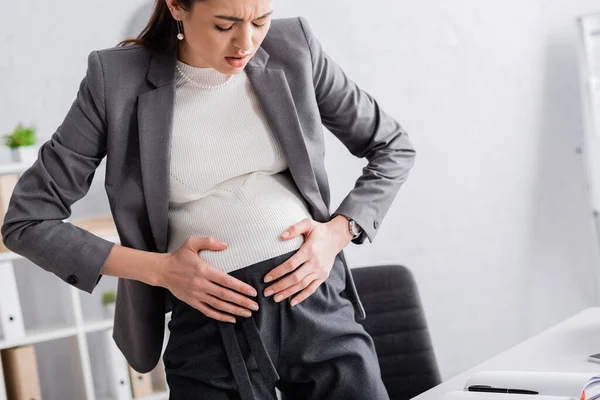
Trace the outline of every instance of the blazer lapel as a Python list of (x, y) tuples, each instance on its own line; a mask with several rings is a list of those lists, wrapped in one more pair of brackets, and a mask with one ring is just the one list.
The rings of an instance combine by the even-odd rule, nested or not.
[[(156, 88), (138, 96), (138, 111), (137, 115), (143, 192), (153, 237), (158, 252), (166, 252), (168, 245), (169, 168), (170, 164), (170, 144), (173, 110), (175, 98), (175, 75), (176, 53), (166, 54), (152, 53), (147, 78)], [(274, 133), (280, 141), (288, 162), (290, 172), (299, 190), (318, 215), (313, 216), (323, 222), (328, 220), (328, 210), (322, 199), (311, 164), (295, 105), (283, 70), (265, 68), (269, 54), (261, 47), (247, 65), (245, 70)]]
[(176, 53), (164, 54), (152, 53), (146, 79), (156, 88), (138, 96), (138, 113), (137, 111), (141, 170), (143, 190), (149, 221), (156, 247), (156, 251), (163, 253), (167, 251), (169, 182), (170, 142), (173, 110), (175, 98), (175, 67)]
[(261, 104), (273, 132), (281, 144), (287, 159), (289, 169), (292, 176), (301, 193), (318, 214), (313, 217), (325, 221), (327, 217), (327, 208), (322, 199), (308, 153), (298, 115), (288, 83), (283, 70), (247, 66), (245, 70), (252, 85), (255, 93)]

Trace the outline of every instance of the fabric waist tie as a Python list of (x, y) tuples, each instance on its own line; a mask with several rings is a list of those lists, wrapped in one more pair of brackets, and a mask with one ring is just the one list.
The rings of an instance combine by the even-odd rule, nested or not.
[[(264, 400), (258, 398), (252, 388), (252, 385), (239, 343), (232, 323), (222, 322), (219, 327), (226, 353), (242, 400)], [(236, 317), (242, 319), (241, 325), (250, 347), (250, 350), (266, 383), (270, 388), (280, 378), (264, 344), (259, 331), (253, 318)]]

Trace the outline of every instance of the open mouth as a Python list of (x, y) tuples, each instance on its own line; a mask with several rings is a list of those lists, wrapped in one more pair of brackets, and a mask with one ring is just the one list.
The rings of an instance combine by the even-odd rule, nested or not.
[(225, 57), (225, 58), (228, 63), (229, 64), (234, 67), (239, 68), (243, 67), (248, 60), (250, 56), (250, 55), (239, 57), (241, 56), (231, 56)]

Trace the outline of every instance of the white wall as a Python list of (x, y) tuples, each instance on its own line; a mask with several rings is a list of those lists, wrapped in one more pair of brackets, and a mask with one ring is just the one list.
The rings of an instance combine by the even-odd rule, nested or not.
[[(340, 0), (276, 1), (276, 16), (305, 15), (326, 49), (359, 85), (377, 98), (384, 109), (404, 125), (418, 150), (417, 164), (383, 222), (374, 243), (347, 247), (349, 262), (354, 266), (400, 262), (414, 271), (420, 290), (443, 378), (450, 377), (498, 353), (591, 304), (597, 304), (597, 275), (600, 269), (593, 240), (581, 160), (574, 150), (580, 143), (581, 129), (574, 17), (600, 8), (593, 0), (510, 0), (502, 2), (463, 0), (448, 2), (429, 0), (382, 0), (375, 2)], [(46, 139), (61, 122), (75, 96), (90, 50), (113, 46), (136, 24), (141, 30), (146, 3), (139, 0), (124, 2), (115, 0), (0, 2), (0, 133), (8, 132), (19, 121), (36, 124)], [(351, 188), (365, 162), (353, 158), (333, 135), (328, 135), (327, 161), (332, 192), (332, 211)], [(100, 172), (89, 195), (74, 207), (74, 216), (106, 211)]]
[[(483, 2), (476, 0), (444, 2), (430, 0), (361, 2), (328, 1), (325, 8), (320, 1), (278, 3), (281, 14), (306, 16), (330, 53), (362, 87), (374, 95), (386, 110), (404, 124), (417, 148), (417, 162), (412, 174), (380, 228), (377, 239), (370, 245), (349, 247), (348, 256), (354, 266), (384, 263), (403, 263), (412, 269), (418, 281), (443, 378), (448, 378), (492, 356), (597, 301), (597, 275), (600, 269), (592, 237), (591, 221), (580, 156), (574, 152), (580, 142), (581, 132), (574, 16), (600, 7), (596, 2), (576, 0)], [(333, 138), (329, 152), (334, 205), (352, 188), (354, 176), (345, 173), (346, 158), (342, 147)]]

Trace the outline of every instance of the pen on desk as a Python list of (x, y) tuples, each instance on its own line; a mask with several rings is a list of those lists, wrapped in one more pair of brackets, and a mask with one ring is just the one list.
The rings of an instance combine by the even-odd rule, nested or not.
[(537, 395), (540, 394), (536, 391), (519, 389), (508, 389), (508, 392), (506, 393), (513, 394), (520, 394), (533, 395)]
[(518, 394), (535, 395), (540, 394), (536, 391), (520, 389), (497, 388), (485, 385), (473, 385), (468, 387), (468, 391), (479, 392), (505, 393), (514, 394)]

